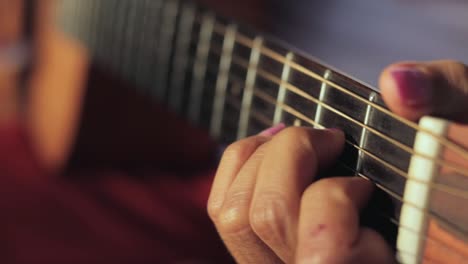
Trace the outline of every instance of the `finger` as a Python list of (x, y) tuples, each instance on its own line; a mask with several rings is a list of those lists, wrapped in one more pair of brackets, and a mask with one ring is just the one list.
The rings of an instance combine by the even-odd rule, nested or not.
[(265, 244), (259, 239), (252, 229), (249, 219), (249, 211), (251, 204), (253, 194), (257, 179), (257, 172), (270, 142), (268, 142), (258, 147), (242, 167), (227, 192), (224, 200), (222, 208), (217, 218), (214, 222), (225, 244), (238, 263), (280, 263), (280, 261), (274, 252)]
[[(266, 261), (270, 263), (280, 262), (276, 256), (255, 234), (250, 227), (249, 218), (249, 210), (257, 175), (259, 165), (262, 161), (268, 142), (265, 142), (257, 147), (254, 151), (241, 166), (230, 185), (224, 192), (224, 199), (222, 206), (217, 215), (213, 215), (215, 224), (224, 242), (236, 260), (240, 263), (254, 263)], [(259, 137), (270, 137), (277, 133), (284, 128), (284, 124), (280, 124), (264, 131), (259, 134)]]
[(468, 67), (459, 62), (449, 61), (435, 61), (433, 62), (410, 62), (394, 64), (386, 68), (383, 72), (379, 80), (382, 95), (391, 110), (402, 116), (415, 121), (424, 115), (433, 115), (461, 122), (468, 122), (468, 78)]
[(232, 144), (227, 147), (224, 152), (215, 176), (208, 201), (208, 213), (212, 216), (216, 217), (222, 206), (226, 192), (241, 168), (242, 166), (249, 158), (259, 146), (266, 142), (275, 134), (285, 127), (284, 123), (280, 123), (259, 133), (258, 135), (243, 139)]
[(219, 165), (213, 182), (208, 201), (208, 213), (212, 219), (216, 219), (222, 207), (227, 190), (244, 164), (256, 150), (260, 146), (269, 140), (269, 137), (259, 136), (251, 136), (253, 137), (246, 138), (229, 145), (224, 152)]
[(268, 143), (268, 149), (258, 172), (258, 178), (250, 211), (250, 222), (254, 231), (283, 261), (290, 263), (293, 258), (293, 250), (296, 239), (296, 233), (291, 231), (297, 229), (297, 221), (301, 195), (304, 190), (313, 180), (318, 168), (328, 165), (338, 157), (344, 145), (344, 134), (338, 130), (320, 130), (305, 128), (292, 127), (282, 131)]
[[(360, 228), (359, 217), (359, 211), (364, 207), (371, 195), (373, 188), (371, 182), (357, 177), (331, 178), (321, 180), (309, 187), (305, 192), (302, 198), (298, 234), (298, 242), (296, 256), (297, 263), (387, 263), (392, 261), (392, 253), (383, 238), (369, 230)], [(364, 256), (364, 259), (357, 259)]]

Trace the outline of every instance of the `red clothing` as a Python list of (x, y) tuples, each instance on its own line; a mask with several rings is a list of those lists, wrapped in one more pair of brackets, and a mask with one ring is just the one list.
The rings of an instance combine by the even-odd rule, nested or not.
[(24, 132), (18, 124), (0, 127), (0, 263), (198, 263), (226, 263), (232, 261), (207, 216), (205, 207), (214, 169), (207, 169), (181, 176), (179, 172), (151, 169), (137, 172), (108, 169), (100, 169), (56, 177), (50, 177), (38, 166)]

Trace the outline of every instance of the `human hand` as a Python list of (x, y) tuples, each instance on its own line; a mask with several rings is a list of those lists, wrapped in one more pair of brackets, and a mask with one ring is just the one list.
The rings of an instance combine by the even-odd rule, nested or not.
[[(332, 164), (341, 151), (344, 141), (343, 135), (335, 130), (317, 130), (305, 128), (288, 128), (276, 133), (269, 131), (237, 142), (228, 147), (219, 166), (208, 204), (208, 211), (228, 249), (239, 263), (394, 263), (393, 253), (381, 236), (374, 231), (359, 225), (359, 211), (367, 202), (372, 192), (372, 183), (359, 178), (338, 177), (319, 180), (314, 182), (318, 172)], [(395, 112), (413, 121), (424, 115), (434, 115), (464, 122), (468, 122), (468, 71), (466, 66), (448, 61), (427, 63), (404, 63), (391, 65), (383, 72), (380, 84), (383, 96), (389, 106)]]

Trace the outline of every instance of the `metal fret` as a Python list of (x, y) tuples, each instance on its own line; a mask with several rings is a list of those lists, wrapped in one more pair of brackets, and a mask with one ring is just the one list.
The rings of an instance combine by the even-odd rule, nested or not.
[(110, 60), (111, 54), (110, 52), (115, 44), (112, 41), (115, 34), (112, 29), (114, 25), (112, 23), (112, 18), (108, 16), (104, 17), (102, 16), (108, 9), (112, 9), (115, 4), (108, 0), (102, 0), (101, 2), (102, 7), (99, 13), (101, 24), (95, 28), (99, 28), (98, 41), (96, 45), (96, 49), (98, 58), (98, 60), (105, 61)]
[(136, 30), (134, 30), (136, 24), (135, 22), (139, 15), (138, 12), (138, 5), (141, 4), (141, 1), (136, 2), (136, 3), (128, 5), (126, 12), (127, 16), (126, 22), (124, 28), (123, 37), (124, 35), (123, 42), (122, 56), (121, 67), (121, 73), (123, 77), (127, 80), (131, 80), (134, 69), (132, 67), (132, 62), (135, 58), (134, 59), (136, 52), (132, 47), (134, 44), (136, 37)]
[[(324, 82), (321, 83), (320, 91), (318, 99), (320, 102), (324, 102), (327, 92), (328, 85)], [(314, 121), (318, 124), (322, 124), (322, 116), (323, 106), (319, 104), (318, 103), (316, 110)], [(331, 75), (331, 71), (327, 69), (324, 74), (323, 76), (325, 80), (326, 80), (330, 79)], [(318, 128), (317, 124), (315, 127), (316, 128)]]
[(137, 78), (144, 81), (144, 87), (149, 94), (154, 93), (154, 91), (158, 89), (157, 76), (155, 76), (155, 72), (159, 71), (160, 68), (158, 64), (159, 63), (157, 59), (159, 50), (158, 49), (160, 41), (161, 24), (164, 18), (163, 14), (165, 10), (164, 7), (165, 0), (150, 0), (151, 5), (148, 7), (149, 11), (148, 26), (146, 29), (147, 33), (143, 35), (148, 35), (148, 39), (144, 43), (144, 48), (142, 48), (143, 53), (141, 58), (137, 66), (139, 72), (141, 77)]
[(154, 92), (156, 96), (162, 100), (165, 100), (168, 84), (168, 77), (170, 70), (171, 57), (171, 53), (176, 26), (177, 17), (179, 10), (179, 0), (168, 0), (165, 4), (162, 14), (162, 22), (160, 28), (159, 44), (157, 48), (157, 59), (159, 68), (156, 73), (156, 82), (157, 88)]
[(111, 55), (113, 70), (120, 73), (122, 63), (123, 49), (123, 34), (121, 33), (125, 31), (125, 20), (128, 15), (126, 11), (129, 5), (128, 1), (118, 1), (116, 5), (116, 9), (117, 15), (113, 16), (113, 21), (115, 29), (113, 33), (114, 35), (113, 43), (115, 43), (114, 48)]
[(191, 3), (185, 3), (182, 8), (181, 16), (175, 49), (174, 62), (173, 62), (175, 66), (172, 71), (171, 89), (169, 92), (169, 104), (175, 111), (180, 112), (182, 111), (182, 106), (186, 72), (189, 58), (189, 51), (192, 31), (195, 18), (195, 6)]
[(237, 30), (237, 26), (231, 23), (227, 28), (224, 41), (223, 42), (223, 46), (220, 64), (220, 68), (218, 76), (216, 83), (216, 93), (215, 97), (210, 129), (212, 137), (218, 138), (220, 137), (224, 112), (224, 107), (227, 87), (229, 79), (229, 75), (232, 59), (232, 55), (235, 43), (235, 38)]
[(206, 13), (203, 17), (201, 27), (195, 58), (191, 87), (191, 100), (189, 106), (189, 111), (188, 115), (190, 120), (196, 123), (200, 120), (200, 115), (202, 98), (205, 79), (207, 68), (208, 58), (211, 45), (211, 40), (214, 28), (215, 18), (212, 13)]
[[(364, 149), (366, 148), (366, 144), (369, 131), (364, 127), (362, 129), (360, 138), (359, 143), (359, 147), (363, 149)], [(369, 125), (372, 112), (373, 112), (373, 108), (371, 105), (367, 105), (365, 114), (363, 122), (364, 125)], [(361, 172), (362, 168), (362, 163), (363, 159), (362, 159), (365, 154), (361, 149), (359, 152), (358, 162), (357, 160), (356, 170), (357, 172)], [(376, 93), (372, 93), (369, 97), (369, 101), (372, 102), (376, 102), (377, 95)]]
[(145, 30), (139, 36), (138, 41), (139, 43), (136, 49), (136, 60), (134, 64), (135, 70), (135, 82), (138, 87), (145, 88), (149, 87), (151, 85), (148, 79), (148, 74), (145, 73), (150, 67), (150, 62), (147, 60), (154, 60), (154, 56), (152, 56), (151, 51), (155, 46), (153, 34), (158, 23), (160, 8), (162, 4), (162, 0), (143, 0), (142, 8), (141, 21), (139, 27)]
[(257, 74), (257, 69), (260, 57), (260, 49), (263, 43), (263, 39), (260, 37), (256, 37), (253, 42), (249, 63), (249, 66), (246, 78), (244, 91), (241, 108), (238, 132), (237, 138), (240, 139), (246, 137), (249, 122), (249, 118), (253, 94), (254, 87)]
[(281, 75), (281, 79), (282, 83), (279, 86), (278, 94), (277, 99), (278, 104), (275, 109), (273, 120), (273, 123), (276, 124), (280, 123), (283, 118), (283, 110), (280, 106), (279, 104), (283, 104), (285, 103), (285, 102), (287, 91), (285, 83), (287, 83), (288, 82), (291, 71), (290, 63), (295, 55), (291, 52), (287, 52), (289, 53), (286, 56), (286, 61), (285, 61)]

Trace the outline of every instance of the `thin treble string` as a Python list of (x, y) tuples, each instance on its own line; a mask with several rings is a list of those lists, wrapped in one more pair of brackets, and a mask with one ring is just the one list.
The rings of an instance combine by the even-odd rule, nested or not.
[[(373, 159), (381, 164), (385, 167), (393, 171), (405, 179), (423, 184), (429, 185), (432, 189), (436, 189), (453, 195), (468, 200), (468, 192), (462, 189), (455, 187), (450, 186), (443, 184), (425, 181), (417, 179), (409, 179), (408, 174), (390, 163), (348, 140), (346, 140), (346, 143), (360, 151), (369, 157)], [(269, 103), (276, 106), (280, 106), (283, 110), (311, 124), (316, 126), (323, 127), (323, 125), (319, 124), (305, 115), (299, 111), (288, 105), (278, 101), (256, 87), (258, 89), (254, 89), (254, 93), (256, 96)], [(256, 113), (256, 116), (261, 117), (260, 119), (267, 125), (273, 124), (269, 122), (267, 117), (263, 116), (259, 113)], [(241, 86), (243, 82), (242, 78), (240, 78), (231, 74), (230, 76), (232, 80), (236, 81)], [(210, 71), (211, 69), (216, 76), (216, 70), (210, 64)]]
[[(460, 155), (465, 159), (468, 159), (468, 151), (462, 146), (444, 137), (435, 134), (429, 130), (421, 127), (415, 123), (399, 116), (393, 113), (387, 109), (367, 99), (362, 97), (335, 83), (330, 81), (298, 64), (298, 63), (292, 61), (288, 61), (284, 56), (266, 47), (261, 47), (260, 52), (274, 60), (284, 64), (288, 63), (290, 67), (303, 73), (314, 79), (324, 83), (342, 92), (347, 94), (356, 99), (369, 105), (387, 115), (401, 122), (418, 131), (422, 131), (432, 136), (442, 145), (452, 150)], [(236, 41), (241, 44), (249, 48), (253, 48), (253, 40), (246, 36), (238, 32), (236, 35)], [(215, 22), (214, 32), (223, 36), (225, 32), (225, 26)]]

